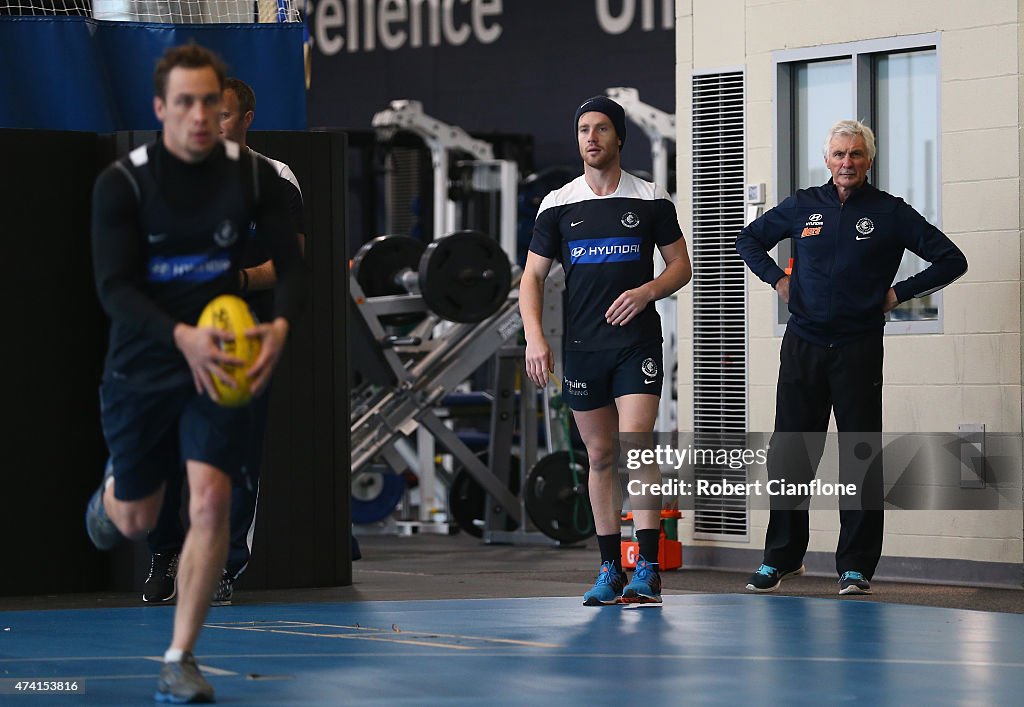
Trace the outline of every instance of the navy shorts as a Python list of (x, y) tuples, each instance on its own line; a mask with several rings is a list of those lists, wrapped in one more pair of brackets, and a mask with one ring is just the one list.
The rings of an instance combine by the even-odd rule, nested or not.
[(234, 408), (221, 407), (204, 395), (199, 395), (190, 385), (155, 391), (136, 391), (109, 381), (100, 386), (102, 427), (114, 470), (114, 496), (123, 501), (137, 500), (154, 494), (164, 482), (180, 477), (182, 465), (189, 460), (203, 462), (224, 471), (234, 480), (240, 476), (250, 442), (253, 414), (249, 406)]
[(562, 397), (572, 410), (581, 411), (595, 410), (613, 403), (614, 399), (628, 394), (652, 394), (660, 397), (663, 378), (663, 363), (662, 342), (651, 341), (620, 349), (590, 351), (568, 350), (564, 351), (564, 369), (562, 387)]

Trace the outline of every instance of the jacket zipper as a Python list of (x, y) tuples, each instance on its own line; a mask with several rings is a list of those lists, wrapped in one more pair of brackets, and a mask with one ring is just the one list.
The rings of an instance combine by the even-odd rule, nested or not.
[(833, 336), (832, 317), (832, 307), (833, 295), (835, 287), (834, 276), (834, 271), (840, 245), (841, 221), (845, 204), (841, 201), (834, 237), (833, 257), (829, 274), (828, 286), (828, 302), (826, 323), (827, 329), (828, 347), (833, 349), (835, 345)]

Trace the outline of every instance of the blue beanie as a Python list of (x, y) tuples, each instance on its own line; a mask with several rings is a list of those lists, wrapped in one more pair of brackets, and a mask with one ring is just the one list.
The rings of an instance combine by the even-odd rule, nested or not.
[(599, 95), (586, 99), (576, 110), (574, 120), (574, 131), (578, 132), (578, 123), (582, 114), (593, 111), (603, 113), (610, 119), (623, 146), (625, 142), (625, 115), (624, 110), (618, 103), (603, 95)]

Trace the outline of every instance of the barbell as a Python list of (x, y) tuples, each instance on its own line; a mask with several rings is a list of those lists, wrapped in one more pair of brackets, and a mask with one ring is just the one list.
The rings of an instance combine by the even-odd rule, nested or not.
[[(596, 534), (587, 483), (589, 468), (586, 453), (576, 449), (571, 456), (568, 451), (555, 452), (540, 459), (530, 470), (522, 493), (527, 514), (536, 528), (545, 535), (564, 544), (579, 543)], [(455, 474), (449, 495), (449, 507), (453, 518), (465, 532), (476, 537), (482, 537), (487, 496), (484, 489), (464, 468)], [(511, 465), (510, 490), (518, 493), (518, 458), (513, 456)], [(505, 529), (514, 531), (514, 524)], [(483, 460), (486, 453), (480, 453)]]
[(589, 499), (588, 483), (589, 465), (586, 454), (581, 450), (555, 452), (540, 459), (529, 472), (523, 492), (523, 498), (528, 516), (539, 531), (551, 538), (566, 544), (578, 543), (594, 535), (596, 531)]
[[(353, 258), (352, 273), (367, 297), (413, 294), (419, 294), (428, 309), (443, 319), (460, 323), (477, 323), (494, 314), (507, 299), (512, 279), (511, 268), (508, 258), (496, 240), (478, 231), (467, 230), (454, 233), (424, 245), (421, 241), (405, 236), (381, 236), (363, 245)], [(395, 325), (408, 324), (415, 320), (415, 315), (388, 315), (384, 322)]]
[[(589, 468), (585, 452), (576, 449), (571, 456), (568, 451), (555, 452), (540, 459), (529, 472), (525, 487), (522, 491), (527, 514), (536, 528), (545, 535), (564, 544), (579, 543), (594, 535), (595, 531), (587, 484)], [(393, 512), (402, 498), (405, 487), (403, 477), (384, 467), (372, 467), (356, 474), (352, 480), (352, 514), (355, 523), (373, 523), (384, 519)], [(449, 509), (455, 522), (467, 533), (482, 538), (487, 499), (486, 490), (464, 469), (459, 469), (454, 476), (449, 492)], [(509, 488), (514, 493), (518, 492), (518, 458), (514, 456), (510, 460)], [(514, 523), (510, 520), (505, 530), (514, 530)], [(478, 455), (486, 462), (486, 451)]]

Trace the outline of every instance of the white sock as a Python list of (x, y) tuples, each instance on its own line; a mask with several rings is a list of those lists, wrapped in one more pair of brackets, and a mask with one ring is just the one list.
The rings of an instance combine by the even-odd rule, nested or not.
[(181, 662), (182, 658), (184, 654), (183, 650), (170, 648), (165, 652), (164, 657), (164, 662)]

